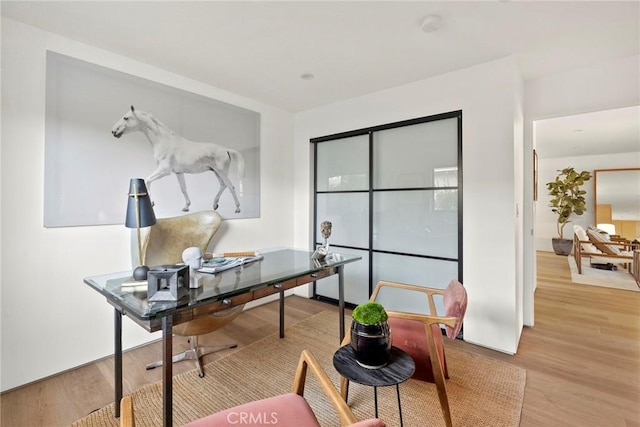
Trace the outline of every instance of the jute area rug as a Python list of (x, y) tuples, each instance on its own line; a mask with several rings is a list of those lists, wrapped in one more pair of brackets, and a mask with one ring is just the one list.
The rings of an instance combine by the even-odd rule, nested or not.
[(627, 290), (638, 292), (640, 290), (633, 277), (627, 269), (623, 269), (621, 265), (618, 265), (618, 270), (616, 271), (595, 269), (590, 266), (590, 262), (588, 258), (582, 259), (582, 274), (578, 274), (577, 266), (573, 254), (567, 257), (571, 274), (572, 282), (581, 284), (604, 287)]
[[(331, 312), (322, 312), (288, 328), (283, 340), (274, 334), (241, 349), (205, 366), (205, 378), (199, 378), (195, 370), (174, 376), (174, 425), (181, 425), (211, 413), (250, 401), (290, 392), (299, 356), (303, 349), (309, 349), (319, 361), (336, 386), (339, 387), (339, 377), (332, 364), (333, 353), (338, 349), (338, 314)], [(526, 377), (526, 370), (510, 364), (449, 347), (446, 354), (451, 378), (446, 382), (454, 426), (518, 426), (522, 407)], [(444, 423), (435, 385), (411, 379), (400, 385), (404, 425), (409, 427), (440, 426)], [(160, 382), (143, 387), (133, 393), (135, 419), (137, 427), (162, 425), (162, 387)], [(324, 397), (314, 377), (308, 373), (305, 394), (322, 426), (338, 426), (337, 417), (331, 405)], [(373, 388), (351, 383), (349, 394), (349, 404), (359, 420), (374, 417)], [(395, 387), (378, 388), (379, 417), (389, 426), (399, 426), (398, 408)], [(74, 427), (103, 426), (117, 426), (118, 422), (113, 415), (113, 403), (74, 423)], [(347, 319), (347, 329), (351, 322)]]

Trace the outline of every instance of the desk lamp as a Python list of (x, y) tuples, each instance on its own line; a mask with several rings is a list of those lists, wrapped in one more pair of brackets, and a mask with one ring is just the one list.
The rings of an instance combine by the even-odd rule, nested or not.
[(138, 265), (133, 272), (133, 278), (138, 281), (146, 280), (149, 269), (144, 263), (142, 250), (140, 227), (147, 227), (156, 224), (156, 219), (151, 202), (144, 180), (139, 178), (130, 179), (130, 184), (125, 225), (128, 228), (136, 228), (137, 232), (138, 252)]

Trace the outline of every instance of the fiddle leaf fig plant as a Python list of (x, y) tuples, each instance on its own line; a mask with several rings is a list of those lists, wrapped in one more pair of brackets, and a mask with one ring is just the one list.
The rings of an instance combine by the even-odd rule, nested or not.
[(564, 226), (569, 222), (572, 214), (581, 215), (586, 211), (585, 198), (586, 191), (579, 188), (587, 181), (591, 179), (591, 173), (587, 171), (577, 172), (571, 166), (558, 171), (559, 173), (554, 180), (546, 184), (550, 196), (552, 196), (549, 205), (557, 216), (557, 226), (558, 238), (562, 240)]
[(357, 306), (352, 313), (352, 318), (361, 324), (366, 325), (374, 325), (385, 321), (389, 318), (383, 306), (379, 303), (375, 302), (367, 302)]

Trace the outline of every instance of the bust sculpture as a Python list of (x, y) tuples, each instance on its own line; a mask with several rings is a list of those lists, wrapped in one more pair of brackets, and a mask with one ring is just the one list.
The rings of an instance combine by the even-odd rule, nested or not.
[(329, 221), (324, 221), (320, 223), (321, 234), (324, 239), (324, 243), (316, 249), (312, 256), (313, 259), (322, 260), (329, 254), (329, 249), (328, 238), (330, 237), (332, 229), (332, 223)]
[(322, 221), (320, 225), (321, 229), (321, 233), (324, 239), (324, 243), (323, 245), (327, 252), (328, 254), (329, 248), (328, 239), (331, 235), (332, 229), (332, 223), (329, 221)]

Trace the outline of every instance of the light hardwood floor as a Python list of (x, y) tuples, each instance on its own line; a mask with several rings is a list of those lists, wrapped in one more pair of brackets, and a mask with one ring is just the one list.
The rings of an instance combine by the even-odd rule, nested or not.
[[(575, 284), (571, 282), (566, 258), (545, 252), (538, 252), (538, 285), (535, 297), (535, 328), (524, 328), (517, 355), (512, 356), (482, 348), (459, 340), (446, 343), (527, 368), (527, 380), (520, 427), (555, 426), (605, 427), (640, 426), (640, 292), (625, 291)], [(113, 359), (108, 358), (3, 394), (1, 398), (1, 426), (8, 427), (65, 426), (113, 400)], [(278, 303), (271, 303), (247, 311), (222, 330), (201, 338), (201, 344), (234, 341), (244, 346), (278, 330)], [(159, 342), (124, 353), (124, 392), (128, 393), (146, 384), (160, 380), (162, 370), (145, 371), (144, 365), (158, 358), (161, 353)], [(334, 306), (297, 297), (289, 297), (286, 302), (286, 325), (290, 325), (324, 310), (338, 310)], [(174, 374), (194, 368), (190, 361), (174, 365)], [(232, 350), (205, 356), (205, 363), (213, 361)], [(187, 346), (183, 339), (176, 338), (173, 347)]]

